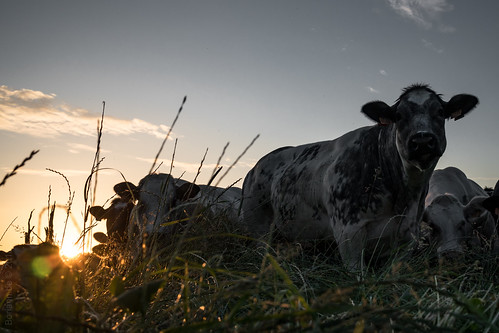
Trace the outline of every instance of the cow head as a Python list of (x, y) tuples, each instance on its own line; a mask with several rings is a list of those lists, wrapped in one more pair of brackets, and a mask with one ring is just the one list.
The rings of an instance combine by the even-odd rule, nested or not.
[(150, 233), (160, 224), (167, 220), (170, 210), (180, 203), (196, 196), (200, 190), (199, 186), (185, 181), (181, 186), (177, 186), (173, 177), (168, 174), (150, 174), (141, 180), (138, 187), (138, 202), (140, 214), (145, 222), (145, 226), (139, 226), (139, 230), (145, 227), (145, 232)]
[(443, 101), (440, 95), (436, 93), (426, 85), (416, 84), (404, 89), (402, 94), (392, 107), (383, 102), (377, 101), (368, 103), (362, 107), (362, 112), (371, 119), (382, 125), (394, 124), (396, 129), (396, 141), (397, 149), (402, 160), (420, 170), (434, 168), (439, 158), (445, 150), (446, 146), (445, 130), (444, 125), (446, 119), (458, 120), (470, 111), (478, 104), (478, 100), (474, 95), (460, 94), (453, 97), (447, 102)]
[(491, 249), (495, 240), (496, 234), (494, 222), (491, 215), (481, 204), (486, 197), (474, 197), (467, 205), (463, 205), (453, 194), (444, 194), (436, 197), (426, 208), (424, 213), (423, 220), (427, 222), (432, 229), (432, 241), (437, 247), (437, 252), (440, 257), (454, 257), (464, 253), (465, 248), (470, 247), (481, 247), (485, 245)]
[(463, 209), (464, 215), (473, 228), (475, 236), (473, 245), (477, 245), (493, 251), (497, 251), (498, 239), (497, 226), (493, 214), (485, 207), (485, 203), (489, 198), (485, 196), (475, 196)]
[[(106, 219), (107, 236), (112, 240), (122, 241), (126, 239), (126, 232), (131, 211), (134, 206), (134, 200), (137, 195), (137, 188), (134, 184), (127, 182), (122, 182), (117, 184), (113, 188), (117, 196), (112, 202), (109, 208), (105, 209), (101, 206), (94, 206), (90, 208), (90, 213), (99, 221), (103, 219)], [(96, 238), (96, 240), (101, 241), (105, 239), (101, 236), (103, 235), (97, 234), (100, 239)]]

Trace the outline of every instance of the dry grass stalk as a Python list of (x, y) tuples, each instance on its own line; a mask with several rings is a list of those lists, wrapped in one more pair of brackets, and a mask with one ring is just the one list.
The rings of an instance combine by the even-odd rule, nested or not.
[(158, 159), (163, 149), (165, 144), (169, 137), (177, 121), (185, 103), (187, 98), (187, 96), (185, 96), (178, 111), (174, 120), (171, 125), (167, 134), (164, 139), (156, 156), (149, 172), (149, 174), (152, 174)]
[(30, 213), (30, 214), (28, 221), (28, 225), (27, 230), (25, 233), (25, 244), (30, 244), (31, 240), (31, 234), (33, 231), (34, 227), (35, 226), (31, 227), (30, 223), (32, 216), (34, 210), (33, 209)]
[(63, 233), (61, 242), (60, 246), (62, 249), (65, 236), (68, 221), (70, 216), (72, 203), (74, 198), (75, 192), (71, 193), (71, 187), (68, 179), (65, 175), (58, 171), (47, 168), (45, 169), (52, 172), (58, 174), (64, 178), (68, 187), (69, 196), (68, 198), (66, 214), (66, 220), (65, 218)]
[(17, 170), (24, 166), (26, 162), (30, 160), (35, 155), (40, 151), (38, 150), (33, 150), (28, 157), (25, 158), (21, 163), (21, 164), (15, 166), (13, 170), (9, 173), (5, 175), (2, 181), (1, 183), (0, 181), (0, 186), (3, 186), (6, 182), (7, 179), (15, 175)]
[(218, 186), (222, 180), (230, 171), (239, 161), (246, 153), (249, 149), (255, 142), (260, 136), (260, 134), (257, 134), (250, 143), (236, 159), (229, 167), (225, 172), (220, 178), (216, 184), (216, 186)]
[[(100, 158), (100, 148), (102, 136), (104, 119), (105, 111), (105, 100), (101, 103), (103, 104), (102, 111), (100, 122), (98, 119), (97, 126), (97, 145), (91, 170), (90, 174), (85, 184), (84, 195), (84, 201), (85, 209), (83, 225), (82, 244), (82, 249), (85, 250), (85, 242), (86, 230), (92, 230), (89, 228), (87, 229), (87, 222), (89, 214), (89, 208), (95, 204), (96, 191), (97, 185), (99, 166), (102, 161)], [(91, 188), (91, 183), (92, 179), (94, 180), (93, 191), (93, 195), (89, 205), (89, 196)], [(88, 243), (89, 241), (88, 247), (90, 247), (91, 237), (89, 237)]]

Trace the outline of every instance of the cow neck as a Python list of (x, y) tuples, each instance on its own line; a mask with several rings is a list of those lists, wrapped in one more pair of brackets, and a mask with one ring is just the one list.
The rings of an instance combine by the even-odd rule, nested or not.
[(402, 209), (406, 207), (408, 201), (419, 200), (424, 196), (427, 191), (427, 186), (431, 172), (419, 170), (408, 163), (404, 163), (398, 152), (396, 144), (396, 126), (393, 124), (386, 126), (376, 126), (379, 130), (378, 142), (379, 152), (379, 162), (385, 185), (394, 196), (395, 201), (395, 205)]

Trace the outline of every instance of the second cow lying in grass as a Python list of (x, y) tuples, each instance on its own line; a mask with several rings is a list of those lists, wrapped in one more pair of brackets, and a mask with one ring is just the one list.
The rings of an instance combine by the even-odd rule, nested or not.
[[(196, 214), (208, 214), (212, 216), (222, 215), (232, 220), (236, 219), (241, 197), (241, 189), (232, 187), (226, 189), (218, 187), (205, 185), (197, 185), (181, 179), (176, 179), (168, 174), (152, 174), (143, 178), (137, 186), (129, 182), (123, 182), (114, 186), (114, 190), (117, 196), (106, 210), (100, 206), (91, 207), (90, 212), (97, 220), (106, 219), (107, 236), (103, 233), (97, 233), (93, 236), (102, 243), (124, 243), (134, 234), (146, 236), (157, 235), (167, 235), (175, 233), (182, 221), (190, 220)], [(102, 246), (96, 249), (102, 250)]]

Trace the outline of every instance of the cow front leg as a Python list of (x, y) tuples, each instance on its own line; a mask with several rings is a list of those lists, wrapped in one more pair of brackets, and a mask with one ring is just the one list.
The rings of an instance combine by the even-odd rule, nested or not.
[(342, 238), (342, 239), (338, 241), (338, 245), (340, 253), (343, 263), (350, 272), (360, 272), (363, 270), (364, 258), (364, 253), (366, 238), (366, 230), (360, 229), (353, 233), (345, 233)]

